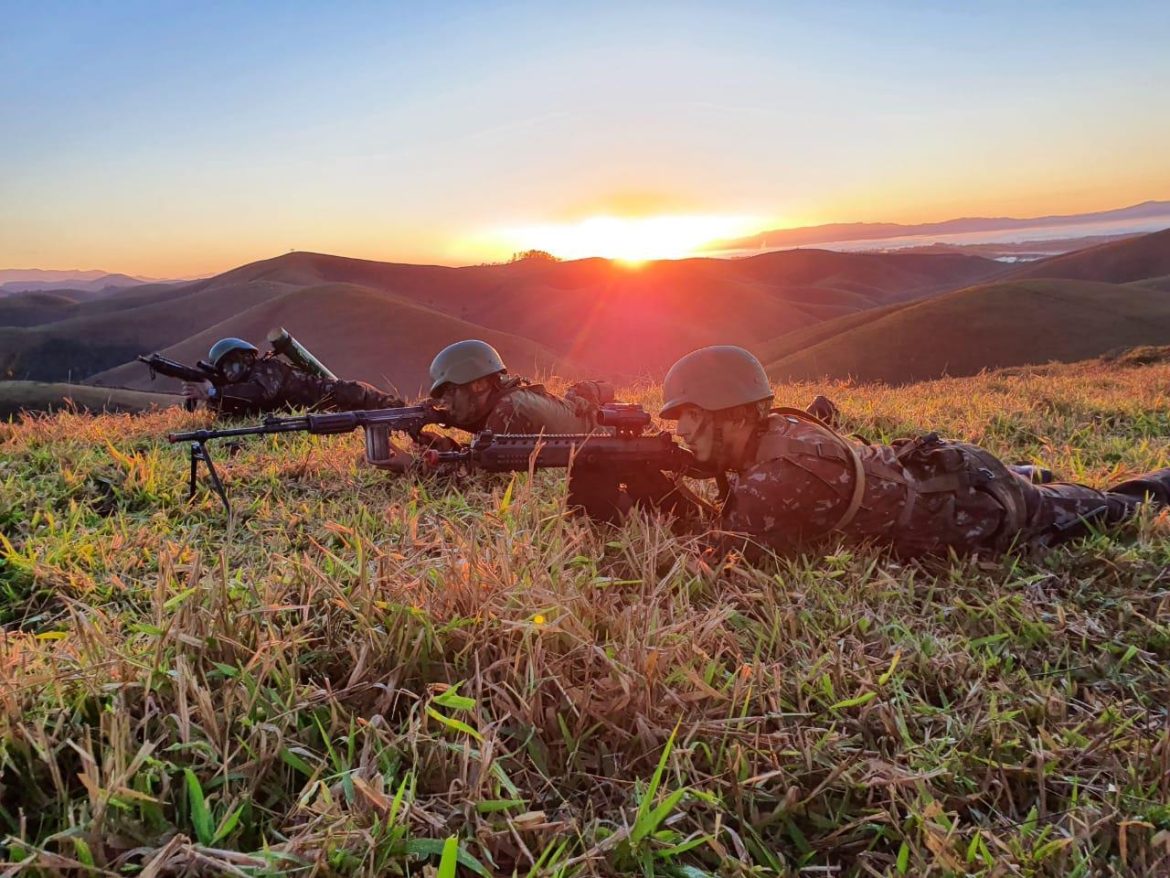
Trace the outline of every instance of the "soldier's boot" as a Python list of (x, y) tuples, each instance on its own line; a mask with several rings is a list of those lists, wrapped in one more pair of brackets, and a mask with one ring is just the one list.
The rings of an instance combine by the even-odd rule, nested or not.
[(1049, 484), (1056, 480), (1053, 471), (1040, 466), (1021, 464), (1023, 465), (1009, 465), (1008, 469), (1025, 480), (1035, 484)]
[(1159, 506), (1170, 506), (1170, 468), (1163, 468), (1122, 482), (1107, 489), (1111, 493), (1116, 493), (1138, 498)]

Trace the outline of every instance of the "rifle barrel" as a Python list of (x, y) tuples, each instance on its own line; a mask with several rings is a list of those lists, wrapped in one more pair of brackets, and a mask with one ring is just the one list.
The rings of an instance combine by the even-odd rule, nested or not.
[(204, 442), (214, 439), (250, 435), (258, 435), (298, 431), (308, 429), (307, 424), (304, 418), (291, 418), (275, 420), (264, 424), (243, 427), (212, 430), (205, 429), (186, 432), (168, 434), (168, 441), (174, 443), (187, 441)]
[(168, 439), (171, 443), (186, 441), (204, 442), (214, 439), (238, 436), (275, 434), (293, 432), (306, 432), (317, 435), (325, 435), (351, 432), (360, 427), (383, 424), (393, 430), (416, 431), (427, 424), (442, 424), (444, 414), (429, 406), (414, 406), (384, 409), (331, 413), (313, 413), (303, 416), (283, 418), (270, 417), (260, 424), (241, 427), (168, 434)]

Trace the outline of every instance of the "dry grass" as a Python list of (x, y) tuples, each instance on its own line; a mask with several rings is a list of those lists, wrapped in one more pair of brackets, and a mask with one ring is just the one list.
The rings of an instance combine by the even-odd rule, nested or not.
[[(394, 481), (358, 465), (360, 437), (258, 439), (220, 462), (237, 510), (229, 522), (209, 492), (186, 504), (184, 455), (156, 437), (197, 418), (175, 411), (140, 416), (63, 414), (0, 428), (0, 662), (0, 829), (12, 868), (70, 874), (417, 874), (657, 874), (1056, 875), (1149, 874), (1166, 868), (1170, 838), (1170, 588), (1170, 526), (1162, 517), (1037, 558), (905, 565), (864, 549), (705, 573), (688, 564), (688, 547), (651, 518), (606, 530), (563, 516), (564, 482), (557, 474), (451, 483)], [(908, 388), (832, 387), (855, 430), (886, 438), (923, 426), (982, 442), (1011, 460), (1042, 460), (1065, 475), (1095, 482), (1168, 462), (1170, 365), (1139, 368), (1076, 367), (948, 381)], [(813, 391), (781, 387), (785, 400), (805, 401)], [(653, 405), (656, 387), (628, 393)]]

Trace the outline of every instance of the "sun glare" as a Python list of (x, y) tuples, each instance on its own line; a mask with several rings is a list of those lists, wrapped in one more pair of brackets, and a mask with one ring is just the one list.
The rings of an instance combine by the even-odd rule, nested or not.
[(539, 225), (503, 229), (492, 236), (510, 252), (532, 249), (543, 250), (563, 259), (603, 257), (635, 265), (650, 260), (681, 258), (694, 255), (712, 242), (744, 235), (760, 227), (757, 220), (745, 217), (692, 215), (665, 215), (648, 217), (596, 216), (572, 223)]

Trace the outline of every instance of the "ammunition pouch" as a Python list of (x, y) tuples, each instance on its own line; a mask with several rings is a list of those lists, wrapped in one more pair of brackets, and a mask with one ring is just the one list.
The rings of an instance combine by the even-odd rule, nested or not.
[(909, 440), (896, 440), (896, 459), (903, 467), (906, 496), (897, 524), (899, 529), (908, 528), (916, 504), (923, 495), (950, 494), (956, 496), (967, 490), (976, 490), (991, 495), (1003, 511), (1003, 517), (994, 538), (996, 545), (1005, 546), (1022, 530), (1028, 519), (1025, 483), (1011, 472), (998, 458), (979, 446), (944, 439), (932, 432)]

